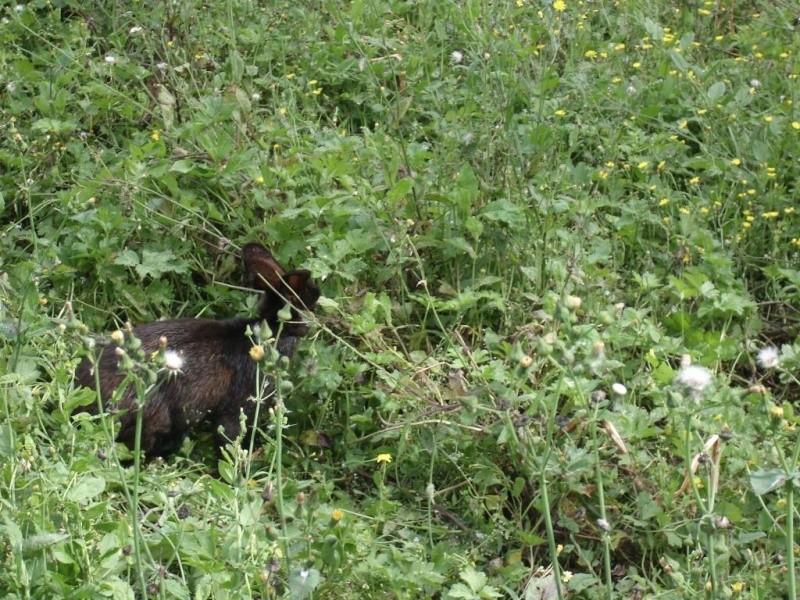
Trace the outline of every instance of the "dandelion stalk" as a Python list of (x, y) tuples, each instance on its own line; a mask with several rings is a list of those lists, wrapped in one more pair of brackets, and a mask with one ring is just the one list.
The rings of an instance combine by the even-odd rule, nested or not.
[(791, 461), (788, 466), (787, 473), (787, 479), (785, 483), (786, 497), (786, 549), (788, 576), (788, 598), (797, 598), (797, 575), (795, 565), (795, 539), (794, 524), (795, 512), (794, 489), (796, 482), (798, 460), (800, 460), (800, 436), (795, 432), (795, 442)]
[(795, 563), (794, 520), (794, 513), (795, 509), (794, 502), (794, 489), (795, 483), (792, 477), (785, 482), (786, 496), (786, 547), (788, 578), (788, 598), (797, 598), (797, 593)]
[(138, 567), (137, 571), (143, 597), (148, 596), (147, 585), (142, 567), (142, 543), (139, 519), (139, 490), (141, 466), (141, 444), (143, 417), (143, 410), (145, 402), (146, 392), (141, 377), (134, 377), (134, 384), (136, 395), (136, 419), (134, 449), (134, 473), (133, 488), (130, 500), (131, 512), (130, 510), (131, 526), (133, 535), (134, 553)]
[[(607, 595), (611, 599), (613, 592), (611, 568), (610, 547), (610, 537), (606, 512), (603, 481), (597, 436), (597, 427), (591, 427), (596, 481), (601, 522), (604, 526), (602, 535), (604, 562), (604, 571)], [(596, 425), (599, 418), (598, 414), (599, 404), (595, 402), (593, 420)]]

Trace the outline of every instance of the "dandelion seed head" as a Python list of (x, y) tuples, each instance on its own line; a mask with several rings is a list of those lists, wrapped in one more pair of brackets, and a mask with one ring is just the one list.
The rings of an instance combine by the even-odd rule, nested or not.
[(780, 362), (779, 352), (777, 348), (773, 346), (767, 346), (758, 351), (756, 358), (757, 364), (764, 370), (776, 368)]
[(689, 365), (681, 368), (675, 379), (676, 383), (687, 389), (696, 397), (712, 382), (712, 375), (710, 371), (704, 367)]
[(463, 53), (462, 53), (458, 51), (453, 51), (450, 56), (451, 60), (454, 64), (458, 64), (462, 62), (463, 60)]
[(167, 350), (164, 354), (164, 364), (165, 368), (174, 373), (180, 372), (183, 366), (183, 359), (181, 355), (177, 352), (173, 350)]

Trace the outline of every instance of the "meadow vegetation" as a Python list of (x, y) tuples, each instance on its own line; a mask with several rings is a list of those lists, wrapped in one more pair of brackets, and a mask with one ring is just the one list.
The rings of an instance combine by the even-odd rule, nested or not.
[[(800, 10), (789, 0), (606, 1), (528, 0), (97, 1), (36, 0), (0, 7), (0, 596), (4, 598), (758, 598), (796, 598), (800, 283), (800, 85)], [(253, 315), (258, 295), (244, 288), (238, 250), (247, 242), (264, 243), (283, 264), (311, 269), (324, 295), (292, 367), (264, 362), (261, 367), (279, 379), (279, 398), (264, 402), (260, 429), (216, 454), (211, 430), (187, 440), (173, 458), (129, 466), (130, 451), (114, 443), (115, 420), (73, 412), (96, 398), (72, 384), (74, 370), (98, 336), (161, 317)]]

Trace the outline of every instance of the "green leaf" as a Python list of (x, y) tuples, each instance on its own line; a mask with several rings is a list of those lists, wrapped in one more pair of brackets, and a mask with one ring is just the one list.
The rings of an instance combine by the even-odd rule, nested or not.
[(447, 598), (459, 598), (463, 599), (476, 600), (480, 598), (467, 586), (461, 583), (457, 583), (452, 586), (448, 591)]
[(104, 479), (90, 475), (86, 475), (81, 479), (67, 491), (66, 498), (74, 502), (85, 502), (101, 494), (105, 489), (106, 483)]
[(486, 220), (504, 223), (513, 229), (522, 229), (526, 222), (524, 213), (520, 207), (505, 199), (500, 199), (487, 204), (479, 215)]
[(31, 127), (32, 130), (44, 133), (51, 133), (58, 134), (69, 133), (77, 129), (74, 123), (62, 121), (55, 119), (45, 118), (35, 121)]
[(476, 592), (481, 590), (486, 585), (487, 579), (485, 574), (470, 567), (469, 567), (460, 572), (459, 576), (469, 587), (472, 591)]
[(406, 195), (409, 194), (413, 187), (413, 180), (407, 177), (399, 180), (393, 186), (386, 194), (386, 199), (394, 204), (398, 200), (405, 198)]
[(230, 60), (232, 80), (237, 84), (241, 81), (244, 71), (244, 61), (239, 51), (235, 49), (231, 51), (229, 59)]
[(599, 584), (599, 580), (596, 576), (586, 573), (575, 573), (570, 579), (567, 587), (571, 592), (578, 593), (591, 588)]
[(750, 482), (754, 492), (760, 496), (770, 492), (783, 485), (786, 481), (787, 477), (783, 470), (776, 468), (770, 469), (760, 469), (750, 474)]
[(724, 94), (726, 89), (725, 82), (720, 81), (713, 84), (708, 90), (707, 94), (710, 101), (715, 102), (719, 100)]
[(144, 279), (147, 277), (157, 278), (166, 273), (185, 273), (188, 269), (187, 264), (183, 261), (178, 259), (172, 251), (168, 250), (159, 251), (143, 250), (141, 260), (135, 251), (127, 249), (118, 254), (114, 261), (114, 264), (131, 267), (133, 267), (140, 279)]
[(50, 533), (31, 536), (25, 539), (21, 545), (22, 555), (27, 556), (59, 543), (69, 538), (69, 534)]
[(114, 260), (114, 264), (123, 266), (134, 267), (138, 266), (140, 261), (138, 256), (135, 251), (129, 249), (125, 249), (116, 256)]
[(169, 170), (172, 172), (175, 172), (183, 174), (187, 173), (191, 171), (195, 168), (195, 162), (189, 159), (179, 159), (172, 164)]
[(161, 114), (165, 129), (170, 130), (174, 122), (176, 103), (176, 99), (166, 86), (160, 84), (157, 95), (157, 101), (161, 110)]
[(14, 440), (15, 438), (13, 430), (9, 424), (5, 423), (0, 425), (0, 456), (9, 457), (13, 455), (15, 450), (14, 447)]
[(662, 40), (664, 35), (664, 30), (662, 26), (658, 23), (649, 17), (644, 19), (644, 27), (647, 33), (653, 40), (658, 41)]
[(301, 600), (310, 596), (316, 587), (318, 587), (322, 580), (321, 573), (315, 568), (296, 570), (290, 575), (288, 585), (290, 593), (290, 597), (294, 600)]

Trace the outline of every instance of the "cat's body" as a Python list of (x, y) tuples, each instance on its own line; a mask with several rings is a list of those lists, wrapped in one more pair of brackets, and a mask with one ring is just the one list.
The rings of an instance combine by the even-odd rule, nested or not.
[[(291, 357), (307, 328), (300, 320), (296, 309), (313, 310), (320, 293), (307, 271), (285, 272), (264, 247), (249, 243), (243, 250), (248, 282), (265, 292), (259, 304), (259, 316), (254, 318), (240, 317), (223, 320), (185, 318), (150, 323), (135, 327), (132, 334), (141, 341), (145, 356), (164, 349), (167, 364), (147, 398), (142, 410), (141, 448), (147, 457), (167, 456), (177, 449), (185, 436), (201, 423), (210, 422), (220, 446), (240, 433), (240, 411), (245, 414), (247, 425), (251, 426), (256, 407), (256, 362), (249, 352), (260, 341), (246, 336), (248, 328), (255, 333), (264, 320), (276, 336), (275, 347), (280, 356)], [(119, 368), (120, 358), (115, 343), (101, 347), (94, 368), (90, 360), (84, 360), (77, 369), (75, 379), (78, 385), (95, 388), (95, 367), (99, 370), (100, 396), (106, 409), (114, 390), (124, 381), (125, 373)], [(117, 440), (134, 449), (136, 425), (136, 393), (130, 384), (121, 396), (117, 406), (122, 412)], [(288, 302), (292, 308), (293, 320), (281, 323), (277, 314)], [(274, 390), (274, 379), (266, 380), (260, 397), (269, 400)]]

